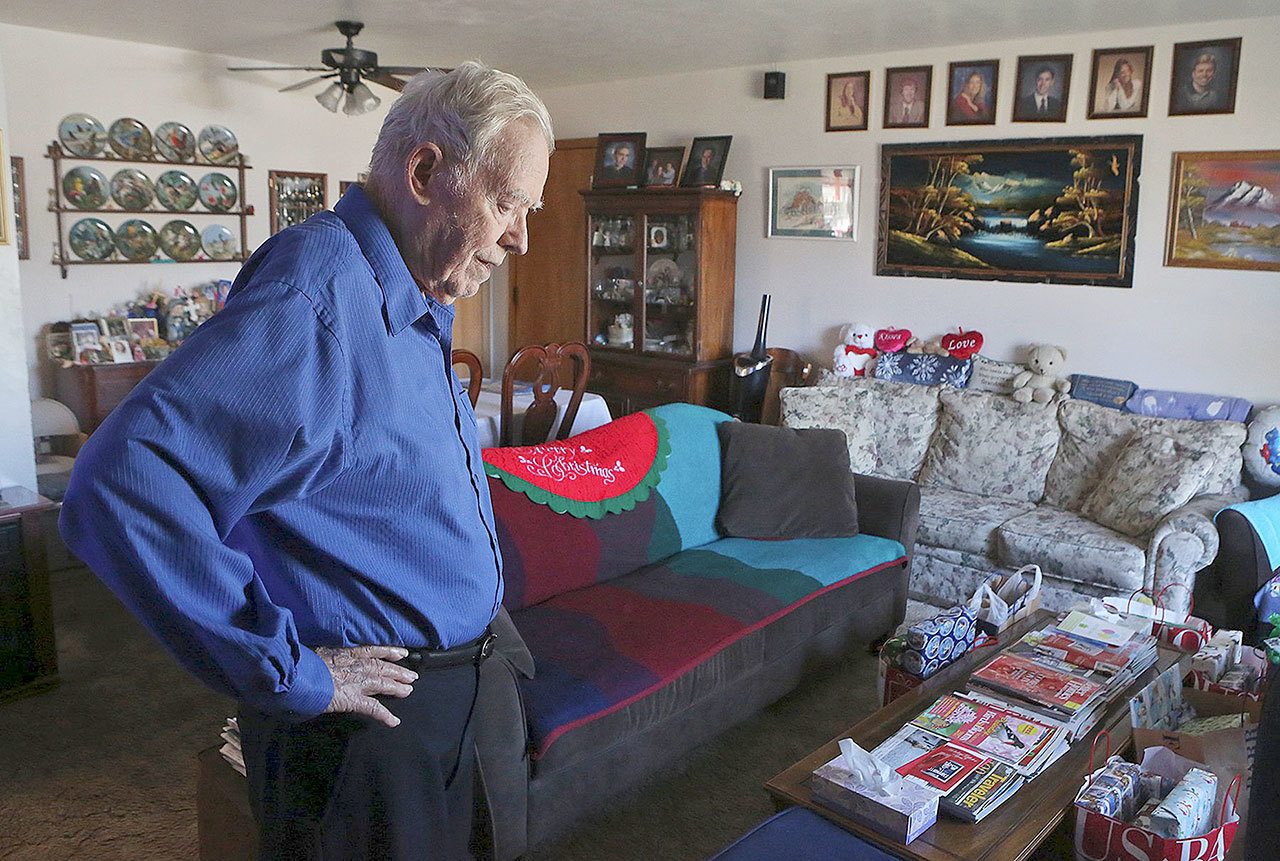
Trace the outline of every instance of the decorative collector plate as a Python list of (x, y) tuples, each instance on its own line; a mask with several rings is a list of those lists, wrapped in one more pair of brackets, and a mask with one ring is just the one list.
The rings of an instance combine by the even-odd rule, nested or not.
[(101, 209), (107, 203), (109, 186), (105, 175), (95, 168), (87, 166), (80, 166), (65, 172), (62, 181), (62, 191), (67, 202), (78, 209), (89, 210)]
[(172, 220), (163, 225), (159, 232), (159, 241), (161, 249), (170, 257), (177, 261), (185, 261), (194, 258), (201, 249), (202, 245), (200, 233), (190, 222), (183, 220)]
[(148, 223), (140, 219), (129, 219), (120, 224), (115, 235), (115, 244), (120, 253), (127, 259), (133, 261), (146, 261), (153, 257), (158, 247), (158, 238), (156, 230)]
[(212, 172), (202, 177), (199, 183), (199, 192), (200, 200), (207, 209), (216, 212), (226, 212), (234, 207), (238, 198), (236, 186), (232, 180), (222, 173)]
[(181, 170), (169, 170), (161, 174), (157, 179), (155, 185), (155, 194), (161, 206), (172, 211), (185, 211), (190, 209), (196, 202), (199, 196), (198, 187), (190, 175)]
[(193, 161), (195, 156), (196, 142), (195, 136), (189, 128), (183, 124), (176, 122), (165, 122), (156, 129), (154, 137), (155, 150), (165, 159), (170, 161), (187, 162)]
[(130, 211), (145, 210), (151, 203), (154, 196), (154, 190), (150, 179), (140, 169), (126, 168), (117, 172), (111, 179), (111, 197), (121, 208)]
[(149, 160), (152, 155), (152, 137), (148, 128), (142, 123), (134, 118), (124, 117), (113, 122), (108, 132), (108, 141), (113, 151), (122, 158), (134, 160)]
[(83, 157), (93, 157), (101, 154), (106, 144), (107, 134), (102, 124), (95, 118), (85, 113), (73, 113), (64, 117), (60, 122), (58, 128), (58, 138), (64, 149), (73, 155)]
[(235, 236), (229, 228), (221, 224), (213, 224), (208, 226), (202, 231), (201, 238), (202, 246), (206, 254), (211, 258), (217, 260), (229, 260), (234, 259), (238, 251)]
[(238, 155), (238, 143), (234, 134), (229, 129), (217, 124), (204, 127), (199, 134), (197, 144), (201, 156), (209, 162), (215, 164), (231, 164), (235, 162)]
[(81, 259), (95, 261), (106, 260), (115, 250), (114, 235), (110, 227), (98, 218), (85, 218), (76, 222), (71, 228), (69, 234), (69, 244), (72, 252)]

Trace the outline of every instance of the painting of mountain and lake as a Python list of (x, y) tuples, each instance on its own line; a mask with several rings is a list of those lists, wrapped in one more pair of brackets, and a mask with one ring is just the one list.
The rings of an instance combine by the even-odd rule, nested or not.
[(1280, 151), (1233, 151), (1229, 152), (1175, 152), (1169, 217), (1166, 232), (1166, 265), (1179, 266), (1280, 271)]
[(1142, 138), (1122, 136), (962, 142), (882, 146), (877, 274), (1098, 285), (1128, 287), (1132, 285), (1133, 251)]

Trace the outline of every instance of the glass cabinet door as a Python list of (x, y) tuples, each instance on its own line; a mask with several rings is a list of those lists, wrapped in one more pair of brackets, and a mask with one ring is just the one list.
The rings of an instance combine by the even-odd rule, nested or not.
[(589, 277), (590, 300), (588, 304), (588, 336), (593, 347), (604, 347), (626, 350), (634, 349), (637, 337), (636, 300), (639, 278), (636, 269), (636, 241), (637, 219), (630, 215), (598, 215), (591, 215), (589, 227), (590, 254)]
[(695, 334), (697, 330), (698, 250), (695, 246), (695, 218), (690, 214), (651, 215), (646, 219), (644, 242), (644, 329), (642, 346), (645, 353), (677, 357), (690, 357), (694, 354)]

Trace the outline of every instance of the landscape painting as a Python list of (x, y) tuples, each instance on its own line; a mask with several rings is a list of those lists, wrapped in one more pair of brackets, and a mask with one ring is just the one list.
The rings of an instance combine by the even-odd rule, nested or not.
[(1175, 152), (1167, 235), (1165, 265), (1177, 266), (1280, 271), (1280, 151)]
[(883, 146), (877, 261), (877, 274), (1131, 287), (1142, 136), (1121, 136), (963, 142)]

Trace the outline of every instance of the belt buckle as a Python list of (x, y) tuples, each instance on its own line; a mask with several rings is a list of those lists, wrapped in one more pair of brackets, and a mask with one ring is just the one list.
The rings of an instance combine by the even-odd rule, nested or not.
[(483, 661), (490, 657), (494, 650), (497, 637), (491, 630), (487, 630), (481, 644), (477, 659), (479, 661)]

